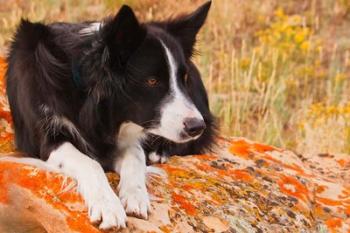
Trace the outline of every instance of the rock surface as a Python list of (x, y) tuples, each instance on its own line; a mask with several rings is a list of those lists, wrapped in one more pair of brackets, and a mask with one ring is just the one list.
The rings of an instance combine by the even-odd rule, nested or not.
[[(128, 227), (121, 232), (284, 232), (341, 232), (350, 233), (350, 156), (322, 154), (316, 155), (298, 155), (290, 151), (252, 142), (242, 138), (219, 139), (217, 153), (181, 157), (173, 156), (167, 164), (157, 165), (157, 173), (149, 173), (147, 179), (148, 188), (152, 198), (152, 211), (148, 221), (130, 217), (128, 219)], [(0, 232), (51, 232), (55, 233), (66, 232), (101, 232), (88, 222), (87, 212), (82, 199), (75, 191), (75, 181), (62, 175), (35, 167), (12, 162), (0, 161)], [(13, 133), (11, 127), (11, 119), (4, 91), (4, 84), (0, 81), (0, 151), (4, 156), (13, 151)], [(111, 185), (115, 189), (118, 183), (118, 175), (108, 174)], [(6, 68), (4, 61), (0, 59), (0, 77)]]

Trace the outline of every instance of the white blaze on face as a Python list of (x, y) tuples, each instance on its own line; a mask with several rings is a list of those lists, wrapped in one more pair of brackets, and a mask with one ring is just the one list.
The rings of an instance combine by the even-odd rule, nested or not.
[(185, 118), (195, 118), (203, 120), (203, 118), (199, 111), (189, 99), (185, 97), (184, 93), (179, 89), (177, 78), (177, 74), (178, 66), (172, 54), (166, 45), (161, 40), (161, 43), (165, 51), (167, 59), (169, 70), (170, 82), (169, 80), (170, 88), (170, 92), (168, 96), (163, 104), (160, 109), (160, 127), (150, 130), (150, 132), (157, 135), (162, 136), (172, 141), (180, 143), (192, 140), (198, 138), (199, 136), (192, 138), (191, 137), (183, 138), (182, 136), (184, 128), (184, 122)]

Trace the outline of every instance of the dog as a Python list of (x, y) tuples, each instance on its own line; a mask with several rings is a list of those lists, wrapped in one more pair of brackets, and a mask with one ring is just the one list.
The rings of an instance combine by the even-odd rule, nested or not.
[[(146, 163), (164, 162), (169, 155), (182, 155), (200, 153), (211, 148), (215, 137), (215, 121), (210, 111), (207, 94), (198, 70), (192, 61), (197, 34), (207, 18), (211, 2), (207, 2), (192, 13), (165, 21), (156, 21), (140, 23), (130, 7), (123, 5), (115, 16), (99, 22), (67, 23), (53, 23), (49, 24), (35, 23), (22, 19), (12, 41), (7, 59), (8, 65), (6, 76), (8, 98), (14, 124), (16, 148), (29, 156), (22, 161), (29, 163), (43, 164), (77, 180), (77, 190), (82, 196), (88, 208), (88, 214), (91, 222), (98, 223), (100, 229), (126, 227), (127, 214), (147, 219), (150, 208), (150, 202), (145, 183), (146, 175)], [(121, 175), (117, 196), (109, 185), (104, 171), (114, 171)]]

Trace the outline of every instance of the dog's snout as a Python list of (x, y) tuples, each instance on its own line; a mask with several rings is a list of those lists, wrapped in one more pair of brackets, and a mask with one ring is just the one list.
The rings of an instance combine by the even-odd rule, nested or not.
[(206, 125), (203, 119), (193, 118), (185, 118), (184, 123), (184, 129), (185, 131), (189, 136), (194, 137), (199, 135), (203, 133), (203, 132), (206, 127)]

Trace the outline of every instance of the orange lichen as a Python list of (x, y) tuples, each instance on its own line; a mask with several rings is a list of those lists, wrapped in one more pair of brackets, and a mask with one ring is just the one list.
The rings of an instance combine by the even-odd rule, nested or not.
[(344, 211), (346, 215), (350, 216), (350, 205), (348, 206), (346, 206), (345, 211)]
[(327, 187), (328, 186), (322, 185), (317, 185), (315, 192), (317, 193), (321, 193), (325, 191)]
[[(62, 192), (63, 177), (61, 175), (52, 173), (49, 174), (44, 171), (28, 165), (6, 162), (0, 162), (0, 169), (1, 187), (0, 196), (2, 201), (6, 201), (8, 197), (6, 187), (9, 185), (17, 185), (30, 191), (35, 196), (44, 200), (55, 209), (59, 210), (65, 213), (67, 217), (67, 223), (71, 228), (73, 230), (78, 230), (84, 232), (100, 232), (91, 225), (87, 217), (86, 211), (73, 211), (67, 207), (66, 203), (80, 203), (84, 205), (83, 201), (80, 195), (75, 192), (71, 192), (68, 194)], [(72, 179), (67, 179), (66, 183), (72, 182)]]
[(248, 159), (250, 152), (250, 144), (248, 143), (244, 140), (239, 140), (231, 142), (231, 144), (229, 148), (229, 150), (231, 153), (242, 157)]
[(196, 182), (190, 181), (190, 182), (185, 184), (182, 186), (181, 187), (182, 189), (186, 191), (190, 191), (194, 189), (197, 190), (201, 190), (205, 189), (206, 185), (205, 183), (201, 182)]
[(278, 184), (279, 186), (281, 191), (286, 194), (294, 197), (301, 200), (306, 201), (309, 194), (309, 192), (305, 185), (304, 185), (299, 181), (296, 178), (288, 176), (283, 175), (279, 181), (278, 180)]
[(342, 219), (338, 218), (331, 218), (329, 219), (325, 221), (327, 222), (325, 222), (327, 226), (331, 232), (337, 232), (336, 230), (342, 226)]
[[(6, 61), (4, 57), (0, 57), (0, 71), (3, 67), (4, 69), (7, 65)], [(3, 73), (1, 72), (0, 72), (1, 75)]]
[(340, 166), (340, 167), (344, 168), (346, 165), (346, 161), (344, 159), (340, 159), (335, 161), (337, 161), (337, 162)]
[(5, 184), (6, 181), (5, 180), (3, 173), (0, 173), (0, 188), (1, 186), (0, 191), (0, 203), (6, 204), (8, 201), (7, 192)]
[(234, 170), (229, 173), (236, 179), (241, 180), (246, 182), (250, 182), (254, 179), (253, 178), (247, 171), (243, 170), (242, 170), (236, 169), (238, 170)]
[(200, 170), (207, 172), (214, 171), (214, 172), (218, 170), (217, 169), (205, 163), (198, 163), (200, 164), (196, 164), (196, 167)]
[(232, 141), (230, 147), (229, 146), (229, 151), (233, 154), (240, 156), (244, 158), (249, 159), (249, 155), (254, 152), (263, 153), (270, 151), (278, 150), (278, 149), (271, 146), (262, 144), (254, 143), (250, 143), (245, 140), (241, 140), (236, 140)]
[(89, 220), (84, 216), (79, 215), (75, 217), (72, 217), (70, 216), (66, 218), (67, 224), (71, 229), (77, 231), (77, 232), (92, 233), (99, 233), (100, 231), (98, 230), (90, 224)]
[(8, 169), (12, 169), (14, 166), (13, 164), (9, 163), (0, 163), (0, 186), (1, 184), (0, 193), (0, 202), (6, 204), (8, 201), (8, 193), (7, 187), (8, 189), (8, 184), (12, 182), (10, 180), (12, 176), (7, 173), (5, 173)]
[(172, 231), (172, 230), (168, 228), (170, 227), (164, 226), (160, 226), (159, 228), (162, 232), (167, 233), (171, 233)]
[(210, 195), (212, 203), (216, 205), (221, 205), (225, 203), (227, 203), (227, 201), (222, 194), (222, 193), (215, 192)]
[(272, 157), (269, 155), (265, 155), (264, 158), (277, 164), (283, 167), (294, 171), (299, 175), (306, 177), (313, 177), (313, 175), (312, 174), (308, 174), (301, 168), (297, 165), (293, 163), (292, 165), (284, 163), (281, 161)]
[(337, 206), (342, 205), (342, 201), (335, 200), (327, 198), (317, 197), (316, 198), (318, 202), (319, 200), (319, 202), (328, 206)]
[(180, 175), (180, 176), (188, 173), (185, 169), (181, 169), (171, 165), (167, 164), (162, 164), (158, 165), (158, 166), (163, 169), (169, 174)]
[(265, 152), (277, 150), (277, 149), (271, 146), (263, 144), (254, 143), (253, 146), (254, 150), (260, 153), (264, 153)]
[(10, 113), (11, 112), (0, 110), (0, 119), (5, 119), (7, 122), (12, 123), (12, 117)]
[(315, 216), (323, 218), (327, 218), (327, 216), (325, 212), (323, 207), (320, 205), (316, 203), (314, 208), (313, 213)]
[(239, 180), (247, 182), (251, 182), (253, 179), (253, 178), (246, 170), (236, 169), (238, 170), (226, 169), (219, 169), (211, 166), (205, 163), (198, 163), (200, 164), (196, 164), (196, 166), (199, 170), (207, 172), (211, 172), (215, 174), (219, 177), (228, 176), (226, 177), (231, 177), (236, 180)]
[(186, 191), (190, 191), (191, 190), (195, 188), (190, 184), (184, 184), (181, 188)]
[(172, 198), (173, 202), (178, 204), (182, 209), (184, 209), (187, 214), (193, 216), (197, 214), (196, 208), (183, 196), (175, 193), (172, 193)]
[(4, 57), (0, 57), (0, 71), (3, 71), (1, 72), (0, 73), (2, 75), (3, 75), (5, 70), (7, 66), (7, 65), (6, 61)]
[(278, 164), (282, 164), (283, 163), (279, 160), (274, 158), (269, 155), (265, 155), (264, 158)]

